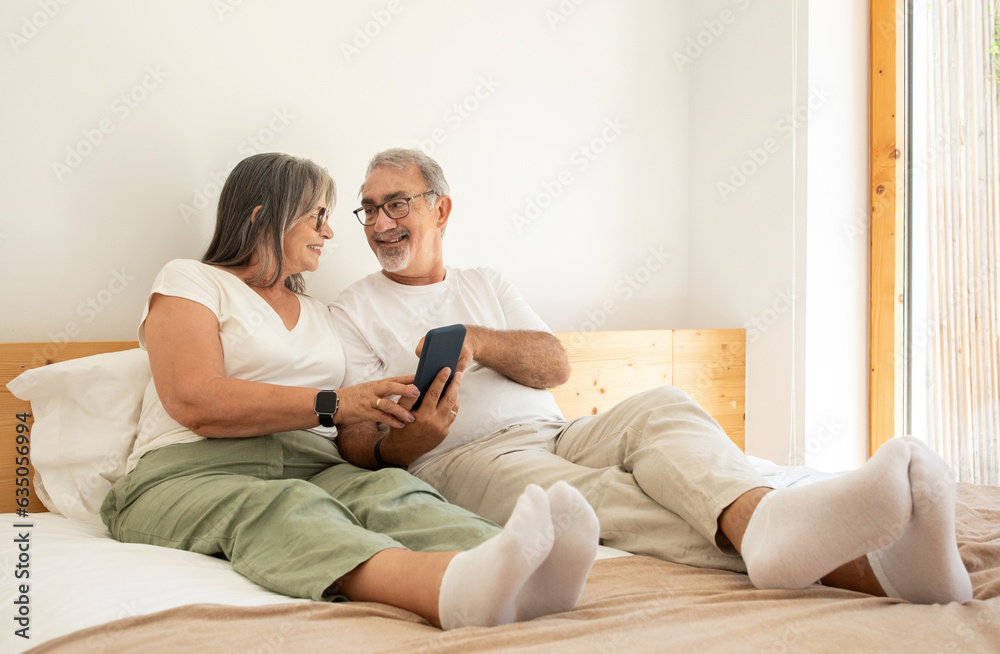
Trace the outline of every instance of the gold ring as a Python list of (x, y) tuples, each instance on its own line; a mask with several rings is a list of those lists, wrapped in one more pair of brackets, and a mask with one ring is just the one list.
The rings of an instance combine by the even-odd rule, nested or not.
[(450, 412), (453, 416), (457, 417), (458, 413), (456, 410), (451, 410)]
[(375, 408), (378, 410), (380, 410), (380, 409), (379, 405), (382, 398), (378, 398), (375, 404)]

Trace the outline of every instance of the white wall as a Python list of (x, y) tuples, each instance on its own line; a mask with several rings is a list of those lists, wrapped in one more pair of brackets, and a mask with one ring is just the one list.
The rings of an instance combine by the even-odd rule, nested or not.
[[(377, 266), (351, 213), (366, 162), (378, 149), (421, 145), (441, 161), (454, 189), (455, 211), (447, 239), (447, 260), (454, 265), (493, 265), (504, 269), (555, 329), (666, 327), (685, 314), (687, 201), (687, 86), (668, 59), (687, 33), (687, 1), (633, 0), (625, 4), (519, 1), (243, 2), (225, 12), (223, 2), (134, 3), (110, 0), (65, 4), (20, 0), (2, 5), (0, 21), (10, 32), (35, 35), (2, 48), (2, 82), (11, 100), (2, 106), (8, 132), (1, 182), (6, 200), (0, 270), (8, 280), (32, 270), (32, 283), (5, 288), (6, 306), (27, 308), (1, 326), (4, 340), (56, 339), (69, 328), (75, 339), (131, 338), (147, 287), (161, 264), (174, 257), (198, 257), (208, 242), (219, 183), (237, 160), (256, 151), (281, 150), (315, 159), (330, 169), (342, 191), (335, 218), (336, 246), (309, 289), (325, 299)], [(59, 9), (46, 19), (41, 3)], [(528, 211), (529, 200), (545, 209)]]
[(806, 137), (802, 128), (793, 119), (793, 73), (797, 73), (801, 105), (806, 76), (805, 13), (801, 7), (798, 24), (800, 42), (797, 56), (793, 48), (793, 1), (710, 0), (693, 4), (691, 28), (707, 45), (691, 66), (692, 161), (690, 266), (691, 290), (689, 319), (692, 325), (746, 326), (747, 332), (747, 452), (786, 464), (792, 454), (791, 433), (799, 442), (803, 415), (804, 269)]
[(852, 469), (864, 462), (868, 457), (869, 189), (870, 184), (868, 135), (869, 121), (869, 1), (847, 0), (836, 3), (814, 0), (809, 3), (809, 83), (827, 98), (808, 123), (807, 293), (804, 450), (806, 464), (829, 471)]
[(706, 0), (692, 4), (691, 29), (696, 56), (691, 64), (691, 183), (689, 325), (743, 326), (747, 328), (747, 452), (770, 459), (834, 470), (851, 468), (863, 462), (867, 435), (867, 98), (867, 3), (855, 0), (845, 3), (744, 0)]
[[(748, 346), (748, 452), (784, 461), (789, 448), (792, 365), (791, 312), (781, 306), (791, 280), (791, 148), (785, 141), (737, 192), (722, 199), (716, 185), (769, 138), (783, 138), (776, 124), (791, 108), (791, 0), (580, 0), (291, 2), (220, 0), (138, 3), (121, 0), (11, 0), (0, 6), (6, 44), (0, 47), (0, 85), (9, 101), (0, 105), (5, 133), (0, 188), (5, 210), (0, 222), (0, 274), (5, 279), (0, 340), (132, 339), (148, 286), (162, 264), (173, 257), (199, 257), (208, 242), (219, 185), (235, 162), (253, 152), (279, 150), (314, 159), (330, 169), (341, 189), (333, 221), (336, 236), (308, 289), (325, 300), (377, 266), (351, 213), (367, 159), (379, 149), (398, 145), (423, 147), (441, 162), (452, 186), (455, 208), (446, 241), (446, 259), (455, 266), (491, 265), (503, 269), (555, 330), (734, 327), (775, 317)], [(806, 134), (799, 133), (797, 261), (799, 289), (806, 281), (806, 162)], [(680, 62), (690, 44), (726, 8), (736, 17), (693, 62)], [(803, 392), (806, 322), (802, 313), (795, 339), (797, 418), (804, 425)], [(809, 26), (803, 8), (800, 29), (800, 102), (805, 99)]]

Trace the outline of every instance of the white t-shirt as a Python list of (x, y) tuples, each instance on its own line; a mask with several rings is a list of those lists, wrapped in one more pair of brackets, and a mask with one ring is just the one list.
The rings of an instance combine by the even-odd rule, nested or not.
[[(149, 299), (155, 293), (189, 299), (208, 307), (218, 318), (226, 375), (235, 378), (281, 385), (333, 389), (341, 387), (344, 374), (344, 358), (341, 343), (333, 328), (327, 306), (310, 296), (299, 295), (300, 309), (299, 322), (289, 331), (280, 316), (248, 285), (232, 273), (194, 260), (179, 259), (170, 262), (160, 271), (153, 284), (144, 309), (138, 332), (139, 345), (145, 350), (144, 323), (149, 311)], [(145, 391), (136, 441), (126, 469), (132, 470), (141, 456), (148, 451), (171, 444), (194, 442), (203, 438), (173, 420), (165, 411), (151, 379)], [(312, 431), (328, 437), (335, 435), (335, 429), (318, 427)]]
[[(335, 329), (341, 338), (346, 358), (345, 386), (392, 376), (414, 374), (418, 361), (415, 350), (420, 339), (432, 328), (458, 323), (502, 330), (550, 331), (544, 322), (527, 304), (513, 286), (496, 271), (488, 268), (462, 269), (447, 267), (445, 279), (440, 283), (418, 286), (407, 286), (392, 281), (380, 272), (369, 275), (347, 288), (331, 306)], [(550, 392), (525, 386), (473, 361), (464, 374), (459, 396), (459, 413), (445, 441), (410, 465), (411, 472), (418, 472), (422, 466), (435, 457), (511, 425), (564, 419)]]

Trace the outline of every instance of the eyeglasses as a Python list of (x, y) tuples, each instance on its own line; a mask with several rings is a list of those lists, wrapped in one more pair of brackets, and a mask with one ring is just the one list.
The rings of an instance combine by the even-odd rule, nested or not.
[(399, 220), (406, 217), (409, 213), (411, 200), (435, 193), (433, 189), (417, 195), (403, 198), (395, 198), (378, 205), (365, 205), (353, 211), (360, 223), (364, 226), (370, 226), (375, 224), (378, 216), (379, 210), (384, 208), (386, 215), (393, 220)]
[(327, 223), (329, 218), (329, 213), (325, 207), (321, 207), (315, 214), (311, 214), (310, 217), (314, 217), (316, 221), (315, 226), (315, 230), (320, 233)]

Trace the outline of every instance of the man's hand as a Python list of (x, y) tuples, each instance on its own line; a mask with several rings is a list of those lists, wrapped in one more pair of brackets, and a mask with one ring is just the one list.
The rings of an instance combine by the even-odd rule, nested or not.
[[(474, 329), (466, 326), (466, 332), (458, 362), (456, 366), (456, 373), (464, 372), (467, 367), (475, 360), (475, 355), (476, 351), (475, 342), (476, 337), (474, 333)], [(421, 337), (416, 347), (415, 351), (416, 357), (420, 358), (426, 337)]]
[[(570, 372), (568, 359), (560, 341), (552, 333), (537, 331), (515, 330), (494, 330), (483, 327), (466, 325), (466, 337), (456, 370), (462, 372), (474, 361), (526, 386), (539, 389), (546, 389), (561, 385), (568, 380)], [(415, 353), (420, 356), (424, 340), (420, 339)]]
[[(387, 463), (408, 466), (424, 454), (438, 446), (447, 436), (451, 426), (458, 414), (458, 394), (463, 374), (457, 371), (446, 392), (442, 392), (450, 374), (450, 368), (443, 368), (437, 375), (428, 390), (419, 409), (413, 414), (417, 419), (403, 428), (390, 429), (389, 434), (383, 441), (380, 447), (380, 454)], [(400, 398), (399, 405), (408, 411), (417, 399)]]

